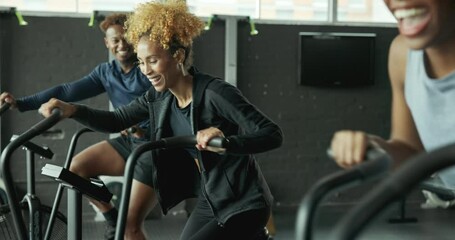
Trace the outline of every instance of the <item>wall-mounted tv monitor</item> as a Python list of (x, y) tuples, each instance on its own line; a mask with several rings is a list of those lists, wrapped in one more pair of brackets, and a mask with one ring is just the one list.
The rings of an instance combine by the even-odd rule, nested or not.
[(374, 85), (374, 83), (375, 33), (356, 33), (312, 32), (301, 32), (299, 35), (299, 64), (298, 68), (299, 84), (309, 86), (332, 87), (353, 87)]

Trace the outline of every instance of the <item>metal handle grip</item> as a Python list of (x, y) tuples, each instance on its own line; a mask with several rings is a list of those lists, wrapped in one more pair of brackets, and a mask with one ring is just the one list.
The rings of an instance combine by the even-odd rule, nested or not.
[[(184, 136), (174, 137), (164, 138), (162, 139), (165, 148), (178, 148), (190, 146), (195, 146), (193, 145), (197, 144), (196, 136), (192, 135), (190, 136)], [(208, 143), (208, 146), (222, 148), (227, 148), (229, 143), (227, 139), (222, 137), (214, 137), (216, 138), (212, 138)]]
[(4, 102), (0, 107), (0, 115), (1, 115), (5, 112), (10, 108), (11, 104), (7, 102)]

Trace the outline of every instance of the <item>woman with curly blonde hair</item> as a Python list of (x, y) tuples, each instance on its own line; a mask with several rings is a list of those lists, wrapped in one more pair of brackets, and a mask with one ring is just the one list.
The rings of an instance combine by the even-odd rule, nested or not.
[[(140, 69), (154, 87), (141, 97), (114, 112), (96, 110), (81, 105), (69, 104), (54, 99), (41, 107), (41, 113), (46, 116), (50, 115), (50, 110), (57, 107), (61, 109), (64, 117), (70, 117), (96, 130), (110, 132), (130, 126), (146, 118), (150, 118), (151, 140), (158, 140), (164, 137), (188, 135), (196, 135), (197, 143), (193, 148), (151, 151), (148, 156), (140, 159), (135, 170), (149, 173), (153, 180), (153, 186), (164, 213), (183, 200), (198, 195), (198, 201), (184, 229), (180, 239), (214, 240), (231, 239), (256, 239), (263, 231), (269, 217), (273, 198), (253, 154), (267, 151), (279, 147), (282, 143), (282, 133), (280, 128), (246, 99), (237, 88), (220, 79), (201, 72), (192, 66), (191, 53), (193, 39), (200, 35), (204, 26), (203, 22), (189, 12), (183, 1), (169, 1), (165, 3), (152, 2), (139, 5), (134, 13), (127, 19), (127, 40), (131, 42), (137, 52)], [(228, 150), (208, 147), (207, 143), (211, 138), (225, 136), (229, 143)]]

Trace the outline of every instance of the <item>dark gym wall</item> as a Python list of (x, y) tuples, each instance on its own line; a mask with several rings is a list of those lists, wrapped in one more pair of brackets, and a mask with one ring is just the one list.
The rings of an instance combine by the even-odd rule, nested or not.
[[(345, 129), (354, 129), (361, 130), (387, 138), (390, 130), (390, 110), (391, 94), (387, 71), (387, 62), (389, 45), (398, 32), (395, 28), (330, 26), (285, 25), (256, 24), (260, 35), (250, 36), (250, 27), (245, 21), (239, 24), (238, 77), (238, 86), (249, 99), (280, 125), (284, 133), (284, 143), (281, 148), (258, 156), (263, 171), (274, 194), (277, 204), (285, 206), (298, 204), (306, 190), (320, 178), (339, 169), (326, 155), (326, 151), (330, 144), (331, 137), (336, 130)], [(298, 85), (298, 32), (321, 32), (376, 33), (375, 62), (375, 83), (372, 87), (356, 88), (319, 88)], [(357, 201), (362, 191), (345, 192), (330, 200), (334, 202), (348, 202)], [(348, 71), (356, 71), (356, 66), (352, 66)]]
[[(367, 131), (388, 138), (390, 126), (390, 88), (387, 75), (387, 59), (389, 44), (397, 33), (396, 28), (296, 25), (264, 24), (255, 24), (260, 34), (255, 36), (249, 36), (249, 23), (240, 21), (239, 25), (238, 38), (238, 86), (248, 99), (282, 127), (285, 138), (284, 144), (280, 149), (257, 155), (260, 165), (276, 199), (277, 204), (283, 206), (296, 206), (310, 186), (321, 177), (338, 169), (333, 162), (326, 157), (326, 151), (333, 132), (338, 129), (351, 128)], [(1, 84), (2, 91), (9, 91), (19, 97), (33, 93), (59, 83), (75, 80), (88, 73), (99, 63), (107, 60), (108, 54), (102, 39), (104, 35), (96, 28), (87, 27), (88, 19), (55, 17), (27, 17), (28, 26), (18, 26), (17, 22), (1, 18), (1, 26), (7, 22), (9, 32), (2, 37), (2, 42), (10, 42), (9, 51), (1, 51), (1, 58), (7, 60), (7, 64), (3, 63), (2, 68), (7, 66), (2, 75)], [(376, 82), (374, 86), (363, 88), (317, 88), (297, 85), (297, 60), (298, 33), (304, 31), (376, 33)], [(224, 76), (224, 56), (225, 30), (223, 21), (215, 21), (211, 29), (203, 34), (194, 44), (194, 55), (195, 65), (201, 70), (222, 77)], [(43, 137), (38, 137), (33, 141), (48, 145), (56, 154), (52, 163), (62, 164), (71, 135), (82, 126), (71, 120), (65, 120), (57, 125), (54, 129), (62, 129), (65, 136)], [(20, 114), (16, 111), (5, 114), (2, 120), (2, 149), (12, 133), (21, 133), (42, 118), (35, 111)], [(38, 160), (36, 175), (39, 180), (37, 192), (46, 196), (43, 202), (50, 204), (55, 192), (54, 183), (40, 174), (41, 167), (48, 161)], [(15, 179), (23, 189), (25, 178), (23, 173), (25, 153), (19, 150), (14, 155), (14, 173), (19, 175)], [(103, 139), (106, 135), (97, 133), (84, 134), (83, 142), (78, 149)], [(106, 96), (102, 95), (83, 103), (100, 108), (108, 108)], [(359, 200), (357, 194), (340, 194), (330, 200), (333, 202), (351, 202)], [(356, 71), (354, 67), (346, 71)]]

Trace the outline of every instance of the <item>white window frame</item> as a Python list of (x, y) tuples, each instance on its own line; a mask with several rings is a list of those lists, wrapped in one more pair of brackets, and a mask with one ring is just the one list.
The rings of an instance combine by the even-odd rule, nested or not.
[[(327, 0), (328, 4), (328, 21), (322, 21), (282, 20), (274, 20), (260, 19), (254, 18), (257, 16), (249, 16), (257, 23), (271, 24), (292, 25), (316, 25), (339, 26), (362, 26), (385, 27), (396, 27), (396, 23), (380, 22), (359, 22), (339, 21), (337, 16), (338, 12), (338, 0)], [(66, 17), (85, 18), (89, 18), (94, 13), (68, 12), (57, 12), (35, 11), (21, 11), (22, 16), (49, 16)], [(0, 8), (6, 9), (10, 6), (0, 6)], [(260, 0), (258, 0), (257, 8), (260, 8)], [(208, 20), (208, 17), (201, 17), (202, 20)], [(204, 0), (208, 2), (212, 2), (216, 0)], [(103, 12), (101, 8), (100, 10), (95, 10), (93, 11)], [(229, 0), (222, 0), (225, 1), (231, 1)], [(260, 18), (260, 14), (257, 14)], [(103, 11), (108, 12), (110, 11)]]

